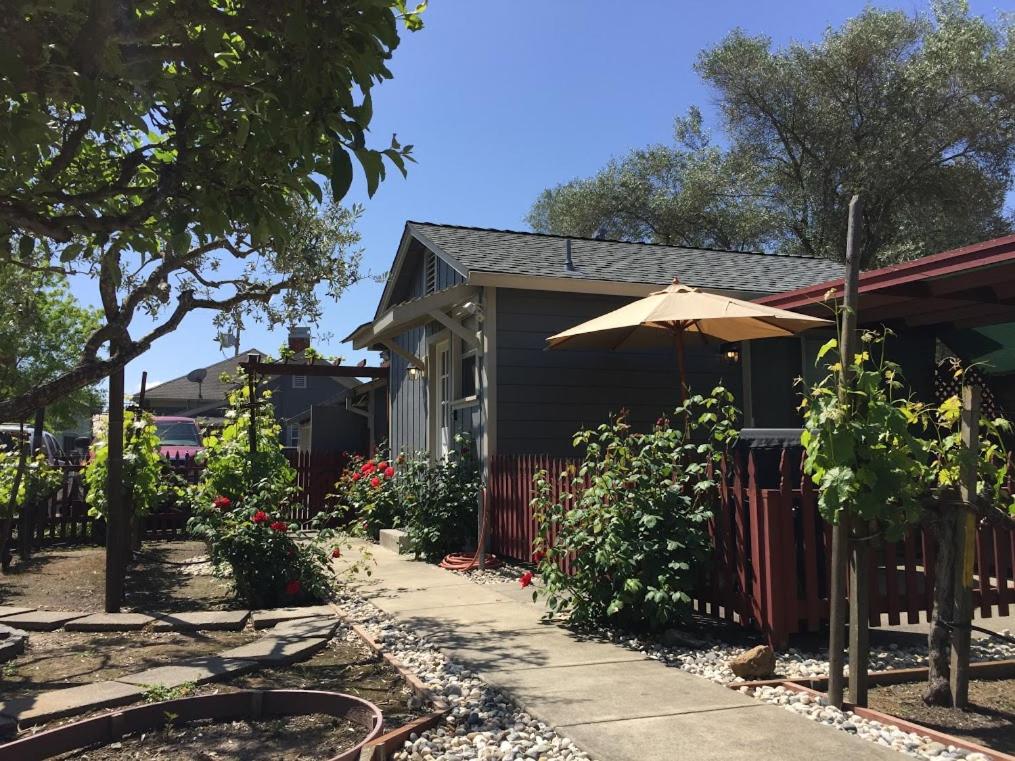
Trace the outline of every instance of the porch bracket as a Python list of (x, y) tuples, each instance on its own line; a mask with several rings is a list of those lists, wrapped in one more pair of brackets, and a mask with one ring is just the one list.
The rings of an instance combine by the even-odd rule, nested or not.
[(424, 372), (426, 371), (426, 365), (424, 360), (413, 353), (407, 350), (391, 339), (383, 339), (379, 342), (394, 353), (406, 360), (412, 366)]
[(451, 332), (463, 340), (471, 347), (481, 353), (482, 347), (478, 335), (471, 332), (458, 321), (443, 312), (437, 310), (433, 310), (428, 313), (431, 318), (445, 327)]

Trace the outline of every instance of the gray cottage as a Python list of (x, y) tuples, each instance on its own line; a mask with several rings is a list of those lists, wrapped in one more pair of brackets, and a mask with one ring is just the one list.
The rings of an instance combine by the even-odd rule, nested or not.
[[(546, 351), (546, 337), (659, 289), (677, 277), (687, 285), (749, 299), (811, 285), (841, 275), (841, 265), (815, 258), (631, 243), (409, 221), (405, 229), (373, 320), (357, 328), (347, 339), (354, 347), (384, 350), (390, 354), (389, 403), (389, 442), (393, 452), (425, 451), (435, 458), (446, 452), (456, 433), (470, 433), (485, 464), (493, 454), (572, 454), (571, 437), (579, 427), (597, 425), (625, 406), (635, 427), (646, 427), (678, 402), (678, 387), (674, 352)], [(704, 345), (687, 347), (687, 375), (690, 388), (707, 392), (720, 380), (734, 391), (749, 426), (796, 426), (794, 377), (808, 373), (823, 335), (767, 340), (739, 346)]]

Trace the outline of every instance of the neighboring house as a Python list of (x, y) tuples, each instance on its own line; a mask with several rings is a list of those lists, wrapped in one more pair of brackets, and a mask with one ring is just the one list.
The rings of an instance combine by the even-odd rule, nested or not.
[(315, 404), (287, 421), (299, 427), (298, 447), (300, 451), (322, 454), (356, 453), (371, 454), (387, 436), (386, 381), (381, 378), (341, 391), (333, 397)]
[[(472, 435), (485, 462), (491, 454), (572, 454), (572, 436), (579, 427), (597, 425), (622, 408), (629, 408), (632, 424), (643, 429), (678, 403), (678, 383), (674, 352), (546, 351), (546, 337), (666, 286), (676, 275), (685, 284), (750, 299), (828, 280), (842, 273), (839, 263), (806, 257), (696, 249), (412, 222), (407, 223), (374, 319), (348, 336), (354, 347), (389, 351), (389, 440), (393, 452), (426, 451), (436, 457), (447, 451), (456, 432)], [(766, 340), (739, 347), (706, 344), (687, 348), (687, 377), (692, 390), (707, 391), (721, 380), (736, 394), (750, 426), (796, 425), (794, 377), (805, 374), (825, 336), (806, 336), (799, 338)]]
[[(251, 353), (266, 355), (259, 350), (251, 349), (207, 367), (205, 379), (200, 385), (189, 380), (186, 375), (146, 389), (145, 408), (154, 414), (193, 417), (210, 424), (222, 423), (227, 405), (226, 395), (237, 386), (233, 383), (220, 380), (222, 374), (236, 375), (240, 364)], [(281, 436), (284, 446), (296, 448), (299, 442), (299, 423), (289, 420), (314, 405), (329, 399), (359, 384), (357, 379), (301, 376), (268, 376), (261, 385), (272, 392), (272, 402), (276, 417), (283, 425)], [(289, 332), (288, 345), (295, 354), (293, 362), (302, 362), (302, 352), (310, 346), (310, 333), (307, 327), (294, 327)]]

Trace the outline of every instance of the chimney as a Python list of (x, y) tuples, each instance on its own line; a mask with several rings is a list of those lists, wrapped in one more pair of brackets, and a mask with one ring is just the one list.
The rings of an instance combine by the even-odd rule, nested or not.
[(310, 329), (307, 327), (291, 327), (289, 331), (288, 342), (289, 349), (297, 353), (301, 352), (310, 347)]
[(570, 238), (565, 239), (565, 266), (566, 270), (572, 272), (576, 270), (572, 259), (572, 242)]

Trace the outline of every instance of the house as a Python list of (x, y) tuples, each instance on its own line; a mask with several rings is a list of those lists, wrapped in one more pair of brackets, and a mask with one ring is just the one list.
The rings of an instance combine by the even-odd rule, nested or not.
[[(493, 454), (572, 454), (571, 439), (577, 428), (597, 425), (623, 407), (629, 409), (632, 425), (645, 428), (679, 401), (675, 352), (546, 351), (546, 337), (660, 289), (678, 276), (685, 284), (748, 299), (808, 286), (841, 275), (841, 264), (808, 257), (677, 247), (415, 222), (406, 226), (373, 320), (357, 328), (347, 339), (354, 347), (379, 349), (390, 353), (389, 402), (389, 441), (393, 452), (425, 451), (435, 458), (446, 453), (456, 433), (470, 433), (485, 464)], [(758, 426), (796, 425), (796, 398), (791, 379), (806, 372), (825, 336), (804, 337), (766, 340), (739, 347), (707, 343), (686, 349), (687, 379), (692, 389), (708, 390), (720, 380), (734, 392), (744, 410), (747, 424)]]
[(387, 436), (386, 378), (378, 378), (340, 391), (333, 397), (317, 403), (289, 419), (285, 423), (297, 425), (299, 430), (297, 448), (302, 452), (331, 454), (350, 453), (372, 454)]
[[(222, 375), (236, 375), (240, 364), (250, 354), (266, 354), (256, 349), (250, 349), (235, 356), (207, 366), (203, 381), (198, 383), (189, 379), (193, 372), (146, 389), (145, 408), (156, 415), (174, 415), (197, 418), (211, 424), (220, 424), (224, 419), (228, 393), (236, 387), (235, 382), (222, 380)], [(291, 419), (318, 403), (331, 399), (361, 382), (353, 378), (310, 377), (297, 375), (266, 377), (262, 386), (272, 392), (272, 402), (277, 420), (283, 423), (282, 440), (285, 446), (296, 448), (299, 442), (299, 424)], [(304, 350), (310, 347), (310, 330), (305, 327), (292, 327), (288, 337), (288, 347), (294, 354), (294, 361), (300, 361)]]

